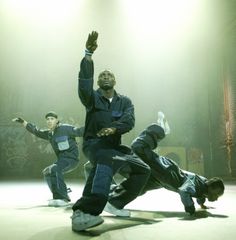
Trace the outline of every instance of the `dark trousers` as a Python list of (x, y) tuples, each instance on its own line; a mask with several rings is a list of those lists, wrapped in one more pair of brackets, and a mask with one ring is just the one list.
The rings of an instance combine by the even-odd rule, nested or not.
[(88, 158), (92, 165), (92, 168), (89, 175), (84, 188), (82, 197), (74, 204), (73, 209), (74, 211), (78, 209), (86, 213), (89, 213), (93, 215), (99, 215), (103, 210), (107, 202), (110, 190), (110, 186), (112, 181), (113, 175), (123, 167), (128, 168), (130, 173), (128, 178), (123, 181), (122, 184), (126, 190), (122, 191), (116, 196), (117, 202), (121, 203), (117, 208), (123, 208), (127, 204), (138, 196), (149, 177), (150, 172), (150, 168), (138, 158), (127, 161), (122, 158), (125, 154), (121, 152), (120, 146), (113, 146), (108, 142), (103, 139), (90, 140), (84, 144), (84, 152), (86, 157)]
[(67, 187), (64, 180), (64, 174), (69, 172), (75, 169), (78, 165), (78, 161), (74, 159), (66, 158), (59, 158), (55, 163), (49, 166), (43, 170), (44, 177), (53, 195), (53, 199), (62, 199), (70, 201), (70, 199), (67, 192)]

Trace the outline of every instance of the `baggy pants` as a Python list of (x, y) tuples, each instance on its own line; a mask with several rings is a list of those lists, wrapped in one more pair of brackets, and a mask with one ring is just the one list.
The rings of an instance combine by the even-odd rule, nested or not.
[(112, 181), (113, 175), (123, 167), (128, 168), (130, 173), (128, 178), (121, 183), (125, 190), (120, 192), (117, 198), (122, 202), (122, 206), (116, 206), (122, 208), (127, 204), (136, 198), (141, 192), (143, 187), (146, 183), (148, 179), (150, 174), (150, 167), (138, 158), (134, 159), (133, 158), (127, 161), (122, 158), (125, 154), (120, 151), (119, 146), (113, 146), (107, 142), (100, 140), (91, 140), (84, 145), (84, 152), (86, 157), (88, 158), (92, 165), (92, 168), (90, 172), (84, 188), (82, 197), (76, 202), (72, 208), (74, 211), (78, 209), (86, 213), (89, 213), (93, 215), (99, 215), (103, 210), (107, 202), (110, 190), (110, 186)]

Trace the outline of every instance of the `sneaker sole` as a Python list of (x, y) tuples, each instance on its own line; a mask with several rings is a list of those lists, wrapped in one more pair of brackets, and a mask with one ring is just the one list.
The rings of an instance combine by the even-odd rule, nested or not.
[(103, 223), (104, 221), (103, 219), (99, 219), (101, 220), (88, 224), (90, 223), (77, 225), (73, 224), (72, 225), (72, 230), (76, 232), (82, 231), (87, 229), (90, 228), (95, 227)]

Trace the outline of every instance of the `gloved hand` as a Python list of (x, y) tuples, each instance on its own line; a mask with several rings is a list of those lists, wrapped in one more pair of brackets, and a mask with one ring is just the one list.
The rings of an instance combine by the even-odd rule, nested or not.
[(13, 122), (24, 123), (25, 120), (23, 118), (19, 117), (12, 119)]
[(93, 53), (96, 49), (98, 45), (97, 44), (98, 33), (96, 31), (92, 31), (88, 36), (88, 38), (86, 42), (86, 49), (91, 53)]
[(194, 205), (190, 206), (187, 206), (189, 207), (185, 206), (185, 212), (187, 212), (191, 215), (193, 215), (195, 213), (195, 209)]

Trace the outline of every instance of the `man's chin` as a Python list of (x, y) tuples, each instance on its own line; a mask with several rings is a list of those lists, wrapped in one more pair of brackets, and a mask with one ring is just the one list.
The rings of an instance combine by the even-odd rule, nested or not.
[(101, 86), (100, 88), (105, 91), (110, 90), (113, 88), (113, 87), (109, 85), (104, 85), (106, 86)]

